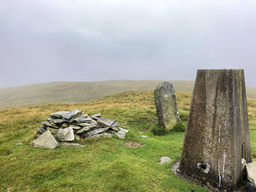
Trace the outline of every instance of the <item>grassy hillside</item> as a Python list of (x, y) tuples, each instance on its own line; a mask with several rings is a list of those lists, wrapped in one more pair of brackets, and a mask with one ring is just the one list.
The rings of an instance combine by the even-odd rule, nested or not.
[[(160, 81), (105, 81), (101, 82), (57, 82), (16, 87), (6, 88), (0, 88), (0, 110), (9, 108), (26, 107), (43, 104), (73, 103), (90, 101), (96, 99), (127, 91), (142, 91), (153, 90)], [(194, 84), (194, 82), (190, 81), (173, 81), (174, 86), (177, 91), (188, 91), (192, 92)], [(247, 88), (247, 94), (249, 98), (256, 98), (256, 88)]]
[[(164, 191), (179, 192), (204, 192), (208, 190), (189, 183), (173, 174), (170, 168), (171, 164), (180, 158), (184, 136), (184, 133), (178, 132), (173, 132), (164, 136), (153, 136), (149, 129), (157, 128), (157, 120), (152, 91), (141, 92), (127, 92), (85, 103), (71, 104), (46, 105), (20, 109), (11, 109), (0, 112), (0, 187), (1, 191), (48, 191), (56, 192), (61, 191), (102, 191), (143, 192), (147, 191), (158, 192)], [(116, 119), (122, 127), (130, 130), (125, 140), (121, 140), (115, 137), (110, 139), (95, 139), (80, 142), (88, 147), (80, 148), (60, 147), (55, 150), (51, 150), (35, 148), (31, 148), (29, 144), (35, 135), (37, 126), (39, 126), (40, 122), (48, 118), (48, 114), (60, 110), (70, 110), (75, 108), (79, 108), (89, 114), (101, 112), (104, 117)], [(256, 113), (256, 100), (249, 98), (248, 103), (251, 133), (252, 153), (254, 158), (256, 158), (256, 129), (255, 125)], [(191, 98), (191, 92), (178, 92), (177, 97), (178, 105), (183, 123), (187, 120)], [(133, 141), (140, 142), (143, 146), (135, 148), (130, 148), (125, 145), (129, 141)], [(171, 163), (160, 165), (159, 162), (161, 156), (168, 156), (172, 159)], [(148, 136), (148, 138), (141, 138), (142, 134)], [(24, 145), (17, 146), (20, 141)]]
[[(103, 82), (58, 82), (17, 87), (7, 88), (0, 88), (0, 110), (5, 108), (22, 107), (26, 107), (34, 105), (54, 103), (69, 103), (84, 102), (89, 101), (122, 92), (129, 91), (140, 91), (153, 90), (160, 81), (105, 81)], [(193, 82), (177, 81), (178, 82), (173, 82), (175, 87), (179, 91), (192, 91), (193, 87)]]

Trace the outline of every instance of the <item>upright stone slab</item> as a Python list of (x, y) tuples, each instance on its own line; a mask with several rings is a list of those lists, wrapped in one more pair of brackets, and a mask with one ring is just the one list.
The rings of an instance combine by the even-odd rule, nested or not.
[(235, 188), (239, 183), (242, 173), (242, 159), (246, 159), (247, 163), (252, 161), (251, 154), (250, 139), (248, 121), (248, 114), (246, 96), (246, 91), (243, 70), (198, 70), (193, 95), (187, 128), (184, 142), (182, 158), (179, 169), (184, 174), (200, 178), (209, 182), (213, 185), (219, 187), (225, 187), (231, 189)]
[(174, 88), (172, 84), (167, 82), (161, 82), (156, 88), (154, 92), (154, 96), (156, 109), (158, 118), (158, 121), (159, 125), (164, 126), (166, 130), (169, 130), (180, 120), (176, 103), (176, 98)]

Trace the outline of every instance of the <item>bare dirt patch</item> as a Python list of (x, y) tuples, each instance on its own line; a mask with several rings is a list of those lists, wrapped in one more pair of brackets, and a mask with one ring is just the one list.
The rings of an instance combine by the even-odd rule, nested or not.
[(127, 141), (125, 144), (127, 147), (134, 148), (142, 146), (143, 145), (139, 142), (133, 141)]

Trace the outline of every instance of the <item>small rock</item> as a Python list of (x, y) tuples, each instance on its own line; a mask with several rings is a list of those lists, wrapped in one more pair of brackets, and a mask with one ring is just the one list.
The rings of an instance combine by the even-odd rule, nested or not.
[(24, 144), (20, 142), (21, 143), (16, 143), (16, 146), (19, 146)]
[(75, 143), (61, 142), (60, 144), (61, 146), (65, 146), (78, 147), (84, 148), (87, 146), (83, 145), (76, 143)]
[(58, 143), (54, 137), (51, 133), (51, 132), (47, 130), (46, 132), (45, 132), (36, 139), (31, 142), (31, 144), (33, 147), (46, 148), (55, 149), (58, 145)]
[(126, 135), (127, 134), (123, 131), (117, 131), (119, 132), (115, 132), (115, 133), (119, 138), (124, 139)]
[(170, 157), (164, 156), (160, 158), (160, 164), (162, 164), (170, 162), (172, 160), (169, 158)]
[(124, 132), (127, 133), (130, 131), (126, 129), (120, 127), (119, 130)]
[(148, 136), (143, 135), (140, 137), (144, 138), (148, 138)]
[(60, 128), (58, 131), (57, 136), (61, 141), (73, 141), (74, 139), (74, 132), (72, 128), (69, 127), (64, 129)]
[(247, 176), (249, 181), (254, 184), (255, 187), (256, 185), (256, 161), (254, 161), (254, 162), (246, 164)]

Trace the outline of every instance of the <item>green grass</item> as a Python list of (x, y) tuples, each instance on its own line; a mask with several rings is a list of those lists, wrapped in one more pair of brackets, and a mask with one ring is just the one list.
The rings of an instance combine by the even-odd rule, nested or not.
[[(181, 155), (184, 136), (184, 132), (171, 132), (167, 135), (163, 136), (154, 136), (151, 130), (157, 127), (157, 120), (152, 91), (141, 92), (127, 92), (86, 103), (72, 104), (45, 105), (19, 109), (11, 109), (0, 112), (0, 191), (46, 191), (64, 191), (120, 191), (124, 192), (145, 191), (166, 192), (164, 191), (179, 192), (191, 192), (191, 190), (198, 192), (203, 192), (208, 190), (189, 183), (173, 174), (171, 170), (171, 164), (179, 159)], [(79, 108), (85, 112), (91, 114), (101, 112), (104, 117), (116, 119), (122, 127), (130, 130), (125, 140), (121, 140), (116, 137), (109, 139), (94, 139), (80, 142), (88, 147), (84, 148), (60, 147), (54, 150), (41, 149), (30, 147), (30, 141), (32, 141), (36, 133), (36, 127), (52, 112), (60, 110), (70, 110), (75, 108)], [(177, 92), (177, 101), (183, 123), (186, 121), (188, 114), (191, 97), (191, 92)], [(251, 132), (252, 154), (256, 158), (256, 127), (251, 125)], [(248, 102), (250, 120), (255, 119), (256, 115), (256, 101), (251, 99)], [(125, 144), (126, 141), (133, 141), (140, 142), (143, 146), (136, 148), (128, 148)], [(168, 156), (172, 159), (171, 163), (160, 165), (159, 162), (161, 156)], [(25, 143), (23, 145), (15, 146), (19, 142)], [(148, 138), (141, 138), (142, 134), (148, 136)], [(250, 124), (256, 124), (253, 120)]]

